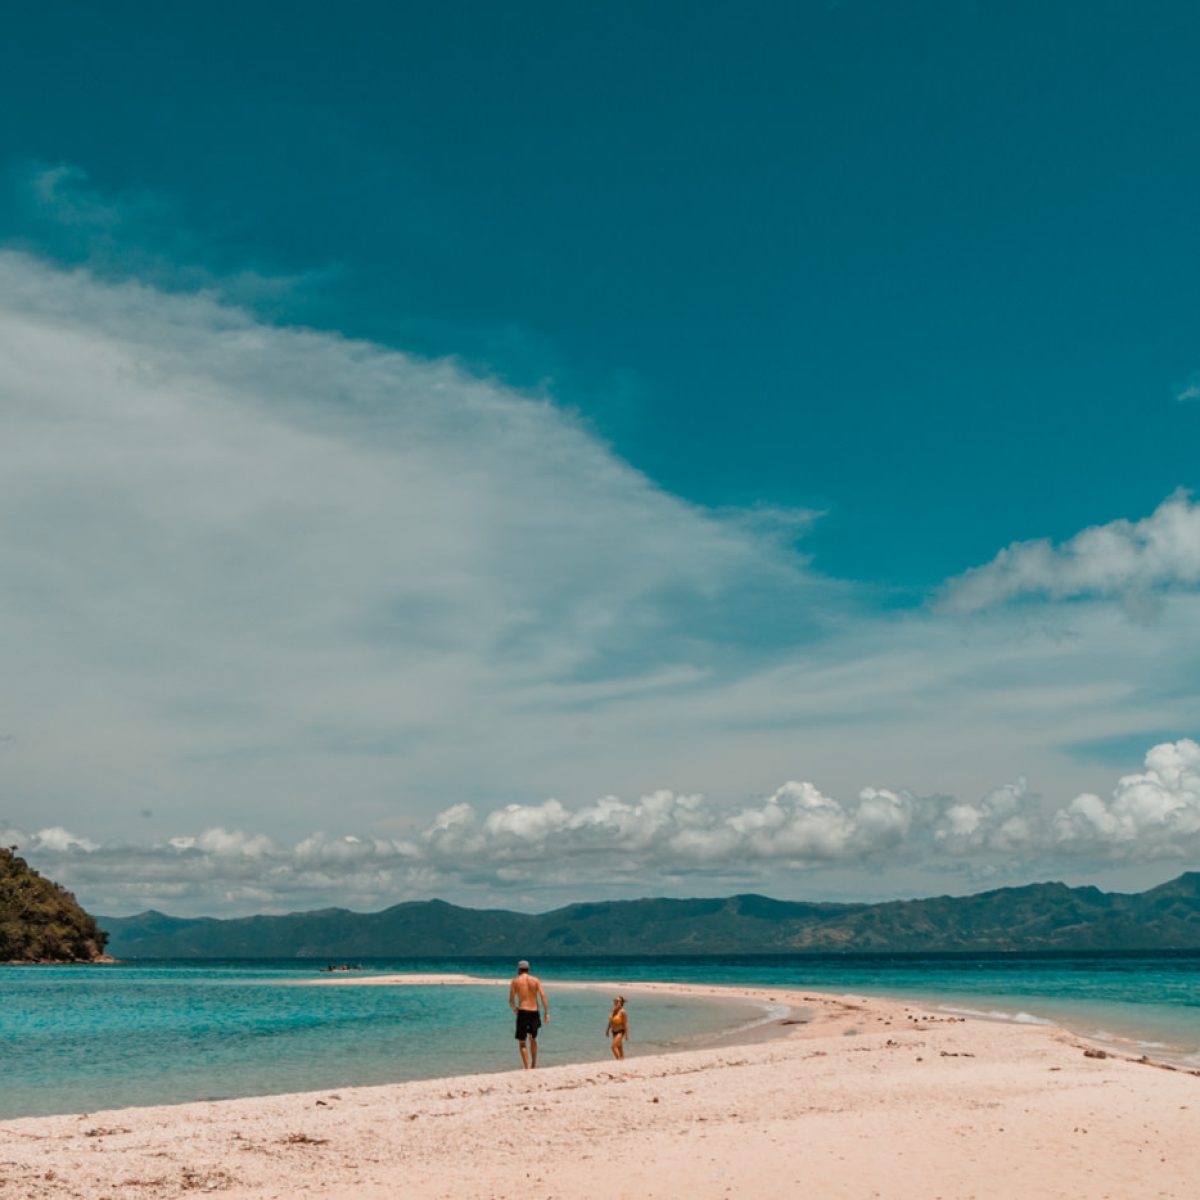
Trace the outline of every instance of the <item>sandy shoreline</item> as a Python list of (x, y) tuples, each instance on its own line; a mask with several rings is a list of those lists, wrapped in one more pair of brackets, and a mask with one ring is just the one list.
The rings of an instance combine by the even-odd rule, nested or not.
[[(879, 1197), (897, 1200), (1193, 1197), (1200, 1174), (1200, 1077), (1109, 1054), (1065, 1030), (949, 1016), (920, 1005), (777, 989), (621, 983), (622, 990), (741, 998), (810, 1012), (808, 1023), (772, 1026), (770, 1039), (641, 1058), (373, 1087), (0, 1122), (0, 1198), (68, 1197), (90, 1200), (210, 1195), (252, 1198), (502, 1197), (516, 1193), (549, 1197), (789, 1197), (799, 1192), (820, 1197)], [(320, 983), (382, 984), (376, 977)]]

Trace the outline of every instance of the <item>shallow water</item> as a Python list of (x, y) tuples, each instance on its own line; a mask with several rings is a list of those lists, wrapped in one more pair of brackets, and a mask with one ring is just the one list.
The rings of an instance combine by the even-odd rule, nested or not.
[[(0, 1044), (5, 1058), (0, 1118), (340, 1087), (514, 1068), (518, 1062), (504, 987), (298, 987), (320, 977), (315, 963), (135, 963), (104, 967), (0, 967)], [(542, 1065), (607, 1059), (608, 994), (554, 989), (555, 981), (692, 982), (896, 996), (1001, 1018), (1063, 1024), (1087, 1035), (1127, 1037), (1147, 1052), (1200, 1066), (1200, 952), (1165, 955), (712, 957), (539, 960), (535, 965), (551, 991), (552, 1021), (541, 1038)], [(746, 1003), (631, 995), (631, 1055), (682, 1047), (763, 1018), (763, 1009)], [(366, 974), (397, 971), (507, 976), (512, 963), (474, 960), (368, 962)]]
[[(508, 1069), (520, 1065), (504, 986), (385, 987), (299, 986), (319, 977), (313, 965), (285, 964), (163, 964), (98, 967), (17, 967), (0, 970), (0, 1045), (4, 1058), (4, 1087), (0, 1089), (0, 1118), (331, 1088)], [(765, 1016), (762, 1007), (741, 1002), (631, 996), (631, 1053), (657, 1052), (709, 1038)], [(602, 992), (554, 990), (551, 984), (551, 1021), (540, 1037), (541, 1065), (607, 1059), (606, 1025), (611, 999)]]

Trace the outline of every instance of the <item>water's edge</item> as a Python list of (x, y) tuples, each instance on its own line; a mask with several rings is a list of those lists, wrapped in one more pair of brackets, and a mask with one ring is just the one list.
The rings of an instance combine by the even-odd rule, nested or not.
[[(6, 1058), (6, 1087), (0, 1090), (0, 1118), (383, 1084), (514, 1069), (516, 1057), (504, 986), (513, 964), (496, 960), (371, 961), (353, 976), (363, 984), (386, 974), (490, 974), (491, 981), (455, 988), (294, 986), (334, 981), (310, 963), (284, 962), (145, 962), (98, 966), (21, 966), (0, 972), (0, 1040)], [(535, 963), (552, 997), (554, 1020), (543, 1040), (543, 1065), (609, 1061), (603, 1031), (612, 987), (630, 994), (633, 1023), (630, 1051), (636, 1056), (753, 1041), (787, 1034), (806, 1015), (737, 996), (737, 989), (870, 997), (985, 1019), (1053, 1025), (1119, 1053), (1194, 1069), (1200, 1065), (1200, 956), (1196, 954), (1008, 957), (845, 956), (824, 960), (791, 957), (563, 959)], [(662, 990), (681, 983), (714, 990), (707, 1000)]]

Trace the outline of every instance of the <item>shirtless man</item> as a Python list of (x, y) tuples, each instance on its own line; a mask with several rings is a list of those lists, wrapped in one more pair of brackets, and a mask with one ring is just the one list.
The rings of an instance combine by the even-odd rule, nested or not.
[[(547, 1024), (549, 1019), (547, 998), (540, 980), (529, 973), (529, 963), (522, 959), (517, 966), (517, 974), (510, 984), (509, 999), (510, 1007), (516, 1015), (516, 1036), (522, 1061), (526, 1069), (537, 1068), (537, 1036), (543, 1018), (539, 1014), (539, 999)], [(527, 1051), (527, 1037), (531, 1045)]]

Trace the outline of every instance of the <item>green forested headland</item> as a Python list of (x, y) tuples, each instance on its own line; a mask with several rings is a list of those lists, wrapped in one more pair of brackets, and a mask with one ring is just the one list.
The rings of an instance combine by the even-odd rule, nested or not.
[(96, 920), (79, 905), (72, 894), (34, 870), (11, 848), (0, 848), (0, 962), (91, 962), (103, 959), (108, 935), (98, 927)]

